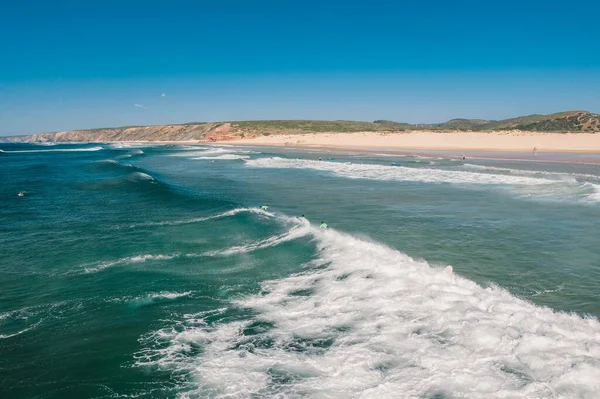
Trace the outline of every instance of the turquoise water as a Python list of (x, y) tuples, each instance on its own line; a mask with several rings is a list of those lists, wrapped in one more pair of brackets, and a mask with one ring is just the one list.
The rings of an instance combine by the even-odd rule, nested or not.
[[(178, 397), (443, 398), (476, 397), (596, 398), (600, 389), (600, 168), (596, 166), (485, 160), (458, 161), (450, 158), (305, 152), (286, 149), (176, 146), (0, 144), (0, 249), (0, 398), (165, 398)], [(330, 225), (329, 231), (316, 228), (322, 220)], [(271, 205), (267, 213), (258, 209), (262, 203)]]

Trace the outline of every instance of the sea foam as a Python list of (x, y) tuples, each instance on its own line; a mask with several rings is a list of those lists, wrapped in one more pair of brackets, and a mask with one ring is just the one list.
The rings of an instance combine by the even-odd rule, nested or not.
[(97, 147), (79, 148), (61, 148), (57, 149), (39, 150), (23, 150), (5, 151), (1, 152), (8, 153), (43, 153), (66, 152), (92, 152), (99, 151), (105, 148), (98, 146)]
[(500, 287), (482, 287), (451, 272), (451, 268), (437, 269), (381, 244), (331, 230), (310, 228), (319, 256), (303, 271), (290, 277), (263, 282), (260, 294), (239, 298), (231, 306), (247, 310), (253, 316), (245, 320), (216, 323), (207, 321), (205, 314), (184, 316), (177, 324), (145, 335), (140, 341), (145, 347), (135, 355), (137, 366), (158, 368), (187, 375), (190, 382), (183, 389), (182, 397), (259, 397), (396, 398), (401, 397), (572, 398), (593, 398), (600, 389), (600, 326), (597, 319), (556, 312), (519, 299)]
[(328, 172), (338, 176), (353, 179), (367, 179), (389, 181), (421, 182), (425, 183), (467, 185), (474, 187), (487, 185), (492, 186), (512, 188), (515, 193), (521, 197), (582, 199), (587, 202), (596, 202), (600, 192), (600, 185), (587, 182), (580, 182), (574, 177), (569, 179), (564, 176), (557, 178), (548, 178), (548, 174), (543, 175), (527, 173), (498, 173), (492, 169), (473, 168), (479, 171), (457, 170), (450, 170), (432, 167), (419, 167), (389, 166), (376, 164), (346, 163), (273, 157), (247, 160), (246, 166), (256, 168), (309, 169)]
[(269, 212), (262, 210), (258, 208), (236, 208), (231, 210), (216, 214), (203, 217), (192, 218), (188, 219), (168, 221), (148, 222), (133, 224), (127, 227), (134, 228), (152, 226), (167, 226), (187, 224), (197, 223), (234, 216), (240, 213), (253, 213), (265, 216), (273, 216), (273, 214)]

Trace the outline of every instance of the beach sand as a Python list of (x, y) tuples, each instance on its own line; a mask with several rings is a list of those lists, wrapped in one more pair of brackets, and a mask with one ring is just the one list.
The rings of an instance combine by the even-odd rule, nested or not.
[(586, 133), (545, 133), (513, 131), (473, 132), (437, 132), (416, 131), (412, 132), (385, 133), (379, 132), (337, 133), (297, 134), (263, 136), (250, 139), (234, 140), (218, 142), (222, 144), (246, 145), (279, 146), (342, 149), (384, 149), (430, 151), (474, 151), (497, 152), (526, 152), (533, 153), (535, 148), (537, 153), (583, 153), (596, 154), (600, 153), (600, 134)]

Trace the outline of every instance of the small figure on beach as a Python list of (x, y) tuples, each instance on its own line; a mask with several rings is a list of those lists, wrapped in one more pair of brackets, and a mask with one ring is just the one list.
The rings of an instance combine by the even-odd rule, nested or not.
[(326, 222), (322, 221), (321, 220), (320, 228), (322, 229), (326, 229), (328, 228), (328, 224)]
[(269, 207), (269, 205), (267, 204), (263, 205), (259, 208), (264, 211), (268, 211)]
[(537, 147), (534, 147), (533, 150), (533, 154), (536, 155), (537, 155), (537, 150), (538, 152)]
[(462, 160), (466, 160), (466, 158), (464, 154), (462, 156)]

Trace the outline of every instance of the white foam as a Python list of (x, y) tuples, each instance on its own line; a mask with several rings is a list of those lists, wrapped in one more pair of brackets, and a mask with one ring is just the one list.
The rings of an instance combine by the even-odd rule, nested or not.
[(250, 157), (246, 155), (224, 154), (222, 155), (214, 156), (210, 156), (194, 157), (190, 159), (199, 160), (242, 160), (249, 159)]
[(187, 149), (181, 152), (172, 154), (169, 156), (178, 157), (182, 157), (191, 158), (199, 156), (204, 156), (217, 155), (234, 153), (234, 151), (229, 150), (222, 148), (218, 148), (204, 149), (199, 148), (193, 149)]
[(497, 287), (484, 288), (445, 269), (437, 269), (383, 245), (330, 230), (310, 229), (317, 242), (319, 259), (303, 272), (290, 277), (264, 282), (262, 293), (241, 298), (232, 305), (248, 310), (250, 319), (216, 324), (207, 323), (205, 314), (184, 316), (176, 325), (150, 333), (139, 340), (145, 346), (136, 356), (136, 364), (187, 374), (191, 382), (182, 397), (259, 397), (364, 398), (433, 397), (437, 394), (450, 397), (499, 398), (593, 398), (600, 390), (600, 324), (597, 319), (556, 312), (524, 301)]
[(153, 177), (146, 173), (142, 172), (135, 172), (131, 174), (131, 178), (135, 181), (140, 180), (155, 181), (155, 179)]
[(217, 214), (204, 217), (172, 221), (150, 222), (143, 223), (130, 225), (129, 227), (133, 228), (137, 227), (156, 226), (177, 225), (197, 223), (212, 220), (233, 216), (237, 214), (246, 212), (253, 213), (265, 216), (273, 216), (273, 214), (258, 208), (236, 208), (231, 210)]
[(429, 183), (449, 183), (475, 186), (490, 185), (515, 188), (518, 195), (526, 197), (537, 197), (556, 198), (565, 197), (569, 198), (580, 197), (586, 201), (595, 202), (600, 196), (600, 186), (587, 182), (579, 182), (575, 179), (568, 180), (562, 179), (558, 180), (537, 176), (474, 172), (459, 170), (448, 170), (436, 168), (425, 168), (398, 166), (390, 166), (371, 164), (344, 163), (308, 160), (289, 159), (274, 157), (246, 160), (246, 166), (257, 168), (277, 168), (310, 169), (329, 172), (342, 177), (356, 179), (367, 179), (391, 181), (405, 181)]
[(6, 339), (11, 338), (31, 330), (38, 326), (43, 320), (44, 319), (40, 319), (38, 322), (28, 327), (11, 334), (0, 334), (0, 339)]
[(153, 303), (157, 301), (170, 300), (174, 300), (179, 298), (188, 297), (192, 296), (192, 291), (180, 292), (160, 291), (162, 292), (153, 293), (145, 294), (147, 295), (125, 297), (112, 299), (109, 301), (114, 302), (131, 302), (137, 304), (146, 304)]
[(6, 151), (2, 152), (9, 153), (40, 153), (63, 152), (93, 152), (103, 150), (103, 147), (97, 146), (99, 147), (77, 148), (62, 148), (58, 149), (40, 150), (24, 150)]
[(199, 150), (206, 149), (206, 147), (200, 146), (192, 146), (186, 145), (184, 146), (178, 146), (177, 148), (178, 150), (191, 151), (195, 151)]
[(244, 245), (236, 246), (224, 250), (208, 252), (204, 255), (208, 256), (226, 256), (235, 254), (252, 252), (258, 250), (276, 246), (282, 243), (292, 241), (298, 238), (308, 235), (310, 232), (310, 225), (308, 223), (302, 224), (294, 227), (287, 232), (282, 234), (273, 236), (266, 239)]
[(183, 297), (187, 297), (191, 295), (192, 293), (191, 291), (181, 292), (174, 292), (162, 291), (162, 292), (151, 294), (149, 294), (145, 297), (152, 299), (168, 299), (170, 300), (179, 298)]
[(203, 160), (207, 159), (214, 160), (222, 160), (245, 159), (249, 158), (248, 154), (258, 154), (255, 151), (238, 149), (231, 147), (223, 148), (225, 147), (212, 147), (210, 148), (182, 148), (182, 152), (177, 153), (170, 155), (177, 157), (184, 157), (199, 160)]
[(118, 142), (116, 143), (110, 143), (110, 148), (115, 149), (125, 149), (136, 148), (157, 147), (163, 145), (159, 143), (148, 143), (150, 142), (144, 143), (140, 142), (136, 143), (135, 142), (125, 143)]
[(342, 177), (364, 179), (406, 181), (414, 181), (430, 183), (487, 184), (541, 185), (539, 184), (549, 184), (548, 180), (536, 178), (460, 171), (455, 171), (431, 168), (413, 168), (402, 166), (389, 166), (373, 164), (360, 164), (354, 163), (350, 164), (322, 161), (289, 159), (274, 157), (248, 160), (246, 164), (250, 167), (261, 168), (281, 168), (312, 169), (330, 172)]
[(536, 177), (542, 177), (560, 181), (575, 182), (579, 179), (587, 180), (600, 181), (600, 176), (590, 174), (578, 173), (555, 172), (547, 171), (541, 171), (522, 169), (505, 168), (464, 163), (462, 167), (469, 169), (487, 172), (499, 172), (503, 173)]
[[(38, 313), (33, 308), (27, 307), (26, 308), (18, 309), (0, 314), (0, 333), (0, 339), (8, 339), (22, 334), (35, 328), (41, 324), (44, 319), (38, 315)], [(13, 323), (21, 324), (15, 332), (14, 327), (10, 328)], [(6, 332), (7, 328), (10, 332)], [(8, 327), (4, 324), (8, 324)]]
[(148, 261), (165, 260), (169, 260), (177, 257), (182, 255), (181, 254), (176, 254), (147, 254), (131, 256), (109, 261), (97, 262), (90, 265), (86, 265), (82, 268), (84, 273), (95, 273), (111, 267), (116, 266), (127, 264), (136, 263), (140, 263)]

